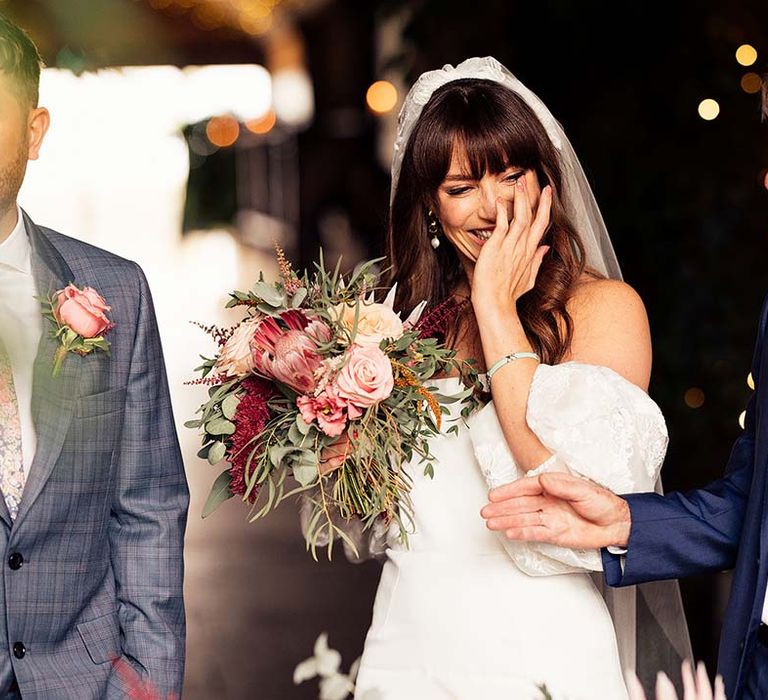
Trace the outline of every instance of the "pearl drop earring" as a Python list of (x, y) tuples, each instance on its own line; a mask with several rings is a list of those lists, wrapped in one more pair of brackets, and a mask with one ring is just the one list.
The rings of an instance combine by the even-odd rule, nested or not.
[(430, 241), (432, 248), (436, 250), (440, 245), (440, 240), (438, 236), (440, 225), (432, 210), (428, 210), (428, 233), (433, 235)]

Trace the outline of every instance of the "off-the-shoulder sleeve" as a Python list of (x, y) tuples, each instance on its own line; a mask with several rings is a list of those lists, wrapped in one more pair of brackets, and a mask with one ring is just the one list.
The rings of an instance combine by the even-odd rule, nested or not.
[[(535, 372), (528, 400), (527, 419), (530, 428), (553, 454), (551, 458), (527, 474), (532, 476), (548, 471), (567, 471), (591, 480), (617, 493), (654, 491), (669, 440), (662, 412), (645, 392), (609, 368), (572, 362), (553, 366), (540, 365)], [(492, 401), (469, 419), (470, 433), (476, 458), (488, 485), (492, 488), (526, 476), (515, 463), (501, 428)], [(547, 575), (587, 570), (603, 570), (598, 550), (574, 550), (547, 544), (511, 542), (500, 533), (508, 552), (522, 570), (532, 575)]]

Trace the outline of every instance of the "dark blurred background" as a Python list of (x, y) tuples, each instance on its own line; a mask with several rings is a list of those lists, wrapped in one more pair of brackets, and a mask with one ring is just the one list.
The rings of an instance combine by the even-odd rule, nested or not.
[[(565, 128), (591, 181), (627, 280), (645, 300), (653, 329), (655, 360), (651, 391), (667, 418), (671, 440), (663, 476), (667, 489), (687, 489), (720, 476), (751, 391), (747, 382), (758, 312), (768, 286), (768, 195), (762, 183), (768, 161), (768, 140), (760, 116), (759, 81), (768, 53), (768, 8), (759, 0), (602, 3), (570, 0), (457, 2), (453, 0), (282, 0), (0, 0), (0, 9), (29, 29), (48, 65), (81, 73), (109, 66), (153, 65), (260, 64), (277, 75), (299, 76), (296, 90), (308, 92), (309, 102), (294, 116), (276, 101), (273, 111), (227, 135), (230, 121), (188, 123), (182, 130), (190, 150), (190, 169), (180, 235), (224, 226), (244, 249), (266, 250), (274, 237), (283, 242), (298, 265), (309, 265), (322, 245), (330, 258), (343, 254), (348, 263), (380, 253), (388, 205), (388, 161), (395, 117), (407, 86), (420, 72), (477, 55), (494, 55), (541, 97)], [(199, 505), (217, 471), (191, 458), (187, 463), (194, 497), (188, 545), (190, 642), (185, 698), (312, 698), (318, 694), (312, 682), (295, 689), (290, 679), (294, 665), (310, 654), (316, 635), (325, 629), (348, 665), (361, 652), (378, 575), (377, 564), (313, 563), (305, 553), (291, 507), (273, 519), (247, 526), (244, 509), (232, 501), (203, 524), (199, 520)], [(681, 584), (696, 656), (715, 668), (719, 629), (730, 582), (727, 573), (690, 578)], [(385, 85), (380, 106), (368, 87), (385, 78), (398, 90), (396, 105), (388, 105)], [(719, 103), (717, 118), (703, 119), (698, 108), (705, 98)]]

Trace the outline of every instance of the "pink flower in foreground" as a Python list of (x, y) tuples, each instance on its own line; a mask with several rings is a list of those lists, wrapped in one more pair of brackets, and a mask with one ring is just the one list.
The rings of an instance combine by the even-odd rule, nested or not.
[(309, 319), (302, 311), (290, 310), (282, 313), (277, 317), (268, 317), (260, 322), (250, 342), (254, 368), (260, 373), (283, 383), (302, 394), (312, 392), (316, 386), (314, 372), (323, 360), (317, 351), (318, 346), (329, 341), (331, 334), (330, 329), (321, 321)]
[(112, 659), (112, 663), (122, 686), (125, 697), (131, 700), (176, 700), (175, 694), (169, 694), (165, 699), (157, 688), (149, 679), (144, 679), (124, 658), (116, 657)]
[(69, 326), (74, 332), (85, 338), (96, 338), (114, 326), (105, 314), (112, 309), (105, 301), (103, 297), (91, 287), (85, 287), (81, 290), (71, 283), (55, 294), (55, 301), (53, 305), (53, 313), (56, 321), (63, 325)]
[(331, 437), (336, 437), (342, 434), (346, 426), (348, 418), (352, 419), (359, 418), (361, 413), (358, 409), (349, 406), (347, 401), (339, 397), (334, 387), (330, 385), (317, 396), (299, 396), (296, 401), (302, 417), (307, 424), (317, 421), (318, 426), (322, 432)]
[(394, 387), (394, 381), (391, 364), (387, 356), (377, 347), (367, 347), (353, 346), (348, 353), (347, 362), (338, 374), (335, 384), (340, 398), (346, 399), (349, 403), (362, 409), (366, 408), (386, 399), (391, 394)]

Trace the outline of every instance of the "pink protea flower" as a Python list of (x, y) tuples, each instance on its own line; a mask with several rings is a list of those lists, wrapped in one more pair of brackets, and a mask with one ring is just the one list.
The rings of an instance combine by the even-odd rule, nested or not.
[(314, 391), (316, 384), (314, 373), (323, 359), (317, 352), (318, 346), (329, 341), (331, 337), (331, 332), (327, 325), (321, 321), (309, 318), (300, 310), (290, 310), (281, 313), (276, 317), (267, 317), (258, 326), (250, 342), (254, 367), (257, 372), (276, 380), (303, 394)]

